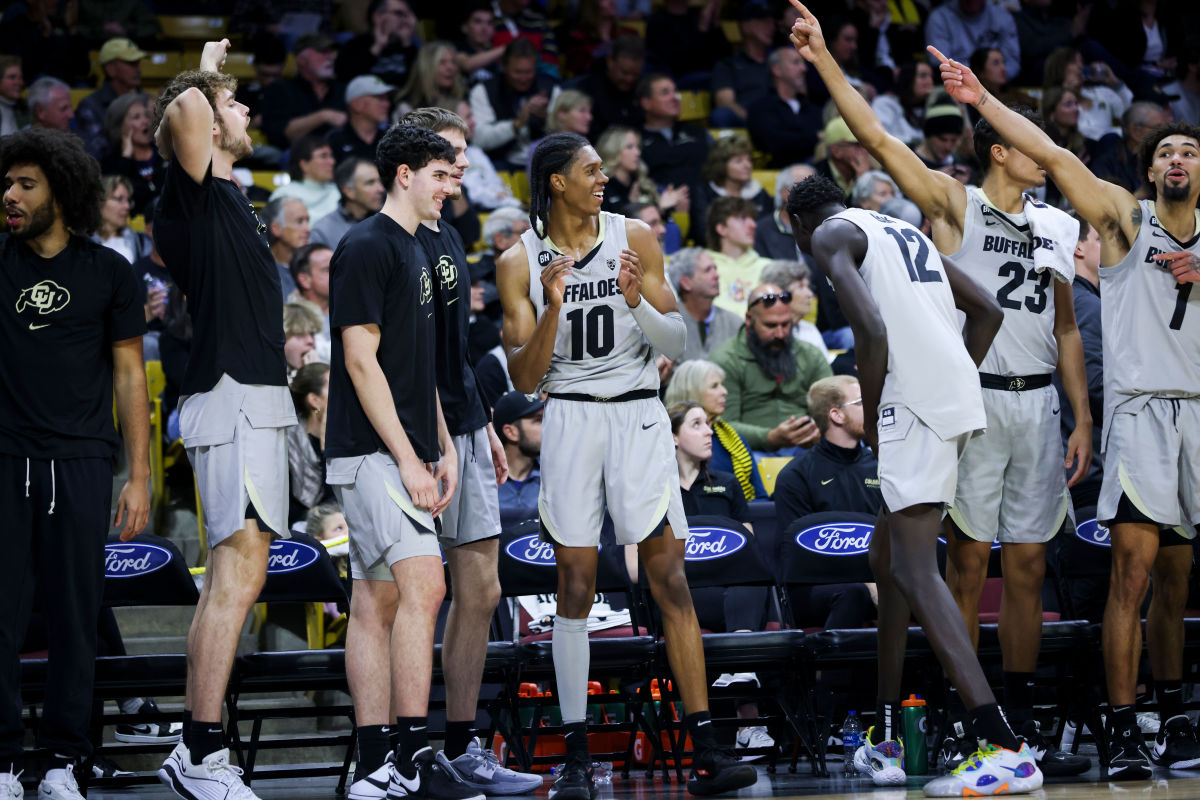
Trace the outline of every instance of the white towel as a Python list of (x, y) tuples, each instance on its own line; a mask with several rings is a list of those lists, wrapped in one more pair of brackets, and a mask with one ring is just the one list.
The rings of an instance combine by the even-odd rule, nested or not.
[(1024, 194), (1024, 211), (1034, 242), (1033, 258), (1035, 271), (1050, 269), (1057, 273), (1057, 277), (1064, 282), (1071, 283), (1074, 277), (1074, 251), (1077, 245), (1079, 233), (1079, 222), (1066, 213)]

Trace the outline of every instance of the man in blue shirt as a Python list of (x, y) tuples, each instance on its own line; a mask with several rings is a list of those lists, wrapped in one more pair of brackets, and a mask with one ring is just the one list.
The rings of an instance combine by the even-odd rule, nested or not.
[(538, 516), (538, 498), (540, 490), (540, 475), (538, 460), (540, 454), (542, 421), (544, 401), (539, 397), (514, 391), (506, 394), (497, 401), (493, 411), (493, 424), (503, 443), (509, 466), (509, 479), (498, 487), (501, 521), (503, 529)]

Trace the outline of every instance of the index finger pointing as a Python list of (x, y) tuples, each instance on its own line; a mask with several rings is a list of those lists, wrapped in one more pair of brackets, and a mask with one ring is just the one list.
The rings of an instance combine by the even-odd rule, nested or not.
[(950, 60), (935, 47), (932, 45), (927, 45), (926, 50), (943, 64), (949, 64)]
[(815, 19), (812, 14), (803, 4), (800, 0), (790, 0), (792, 6), (807, 20)]

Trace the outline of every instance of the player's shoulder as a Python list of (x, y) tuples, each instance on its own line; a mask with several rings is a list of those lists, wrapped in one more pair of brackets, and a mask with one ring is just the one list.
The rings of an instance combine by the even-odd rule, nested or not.
[(497, 282), (502, 284), (521, 280), (528, 281), (528, 257), (524, 239), (520, 239), (496, 258)]

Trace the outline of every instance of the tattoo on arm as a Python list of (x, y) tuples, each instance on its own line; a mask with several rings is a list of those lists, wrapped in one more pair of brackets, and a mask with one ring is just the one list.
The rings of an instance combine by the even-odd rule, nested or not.
[(1140, 205), (1140, 204), (1134, 206), (1131, 212), (1131, 221), (1135, 228), (1140, 227), (1143, 219), (1142, 211)]
[(984, 92), (981, 97), (978, 107), (981, 108), (987, 103), (989, 96), (987, 92)]

